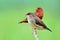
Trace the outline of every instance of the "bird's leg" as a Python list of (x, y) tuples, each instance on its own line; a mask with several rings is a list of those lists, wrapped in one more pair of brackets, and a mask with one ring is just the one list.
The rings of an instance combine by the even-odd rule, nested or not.
[(36, 28), (33, 28), (33, 33), (36, 40), (38, 40), (38, 37), (37, 33)]

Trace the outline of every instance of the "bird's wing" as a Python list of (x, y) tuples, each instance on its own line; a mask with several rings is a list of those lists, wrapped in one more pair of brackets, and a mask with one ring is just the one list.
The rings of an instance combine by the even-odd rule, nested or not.
[(43, 18), (44, 12), (43, 14), (43, 9), (40, 7), (39, 6), (36, 10), (36, 13), (35, 13), (41, 20)]
[(35, 19), (36, 23), (36, 25), (40, 26), (50, 31), (51, 32), (52, 32), (44, 23), (43, 21), (39, 21), (38, 19)]
[(47, 26), (42, 22), (44, 21), (40, 21), (37, 19), (35, 19), (37, 25), (42, 26), (45, 28), (47, 28)]

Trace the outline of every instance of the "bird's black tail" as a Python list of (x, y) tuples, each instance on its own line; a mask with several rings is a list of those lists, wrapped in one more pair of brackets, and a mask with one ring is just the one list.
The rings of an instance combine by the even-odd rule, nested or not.
[(20, 22), (18, 23), (22, 23), (24, 22)]
[(48, 28), (45, 29), (49, 30), (51, 32), (53, 31)]

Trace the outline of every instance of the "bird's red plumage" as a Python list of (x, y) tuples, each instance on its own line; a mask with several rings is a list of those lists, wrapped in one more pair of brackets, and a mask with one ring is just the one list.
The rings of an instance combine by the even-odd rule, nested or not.
[(43, 17), (43, 12), (42, 8), (38, 7), (36, 10), (36, 14), (41, 20)]
[[(35, 15), (36, 14), (41, 20), (43, 17), (43, 9), (39, 7), (36, 9)], [(24, 20), (20, 22), (24, 22), (27, 23), (28, 22), (27, 19)]]

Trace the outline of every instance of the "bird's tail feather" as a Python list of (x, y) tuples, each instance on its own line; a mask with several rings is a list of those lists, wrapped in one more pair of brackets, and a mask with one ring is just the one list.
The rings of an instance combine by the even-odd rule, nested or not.
[(46, 29), (49, 30), (51, 33), (52, 31), (52, 30), (48, 28)]

